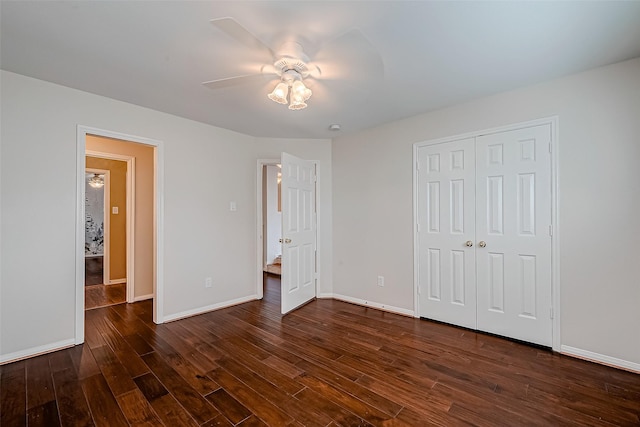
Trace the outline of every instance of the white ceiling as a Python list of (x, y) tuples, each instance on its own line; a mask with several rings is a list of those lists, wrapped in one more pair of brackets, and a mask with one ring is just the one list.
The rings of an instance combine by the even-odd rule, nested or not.
[[(330, 138), (337, 135), (327, 128), (337, 122), (348, 133), (476, 98), (640, 56), (640, 1), (555, 2), (307, 1), (66, 1), (2, 1), (0, 5), (1, 23), (0, 68), (251, 135), (266, 137)], [(252, 50), (208, 23), (211, 19), (229, 16), (235, 19), (275, 51), (284, 38), (295, 36), (311, 56), (346, 32), (358, 28), (379, 53), (384, 65), (384, 76), (378, 82), (365, 75), (350, 81), (322, 79), (310, 82), (314, 93), (305, 110), (293, 111), (266, 98), (276, 82), (265, 78), (251, 84), (214, 91), (203, 86), (201, 82), (259, 71), (261, 64)], [(332, 75), (330, 66), (322, 70), (325, 77)]]

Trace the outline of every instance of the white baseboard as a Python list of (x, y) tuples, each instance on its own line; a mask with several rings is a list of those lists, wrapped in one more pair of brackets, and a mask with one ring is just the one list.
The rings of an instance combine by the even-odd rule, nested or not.
[(640, 373), (640, 364), (633, 362), (585, 350), (565, 345), (561, 345), (560, 353), (567, 355), (610, 366), (617, 368), (626, 370), (637, 373)]
[(0, 355), (0, 365), (18, 361), (24, 359), (37, 356), (39, 355), (56, 351), (75, 346), (75, 339), (71, 339), (65, 340), (43, 345), (15, 352), (4, 355)]
[(239, 298), (234, 300), (227, 301), (198, 308), (181, 312), (166, 316), (164, 316), (163, 322), (168, 322), (178, 320), (184, 318), (193, 316), (220, 309), (229, 307), (258, 299), (258, 295), (251, 295), (251, 296)]
[(146, 294), (148, 295), (143, 295), (134, 297), (134, 302), (137, 302), (150, 299), (153, 299), (154, 295), (155, 294)]
[(109, 280), (109, 285), (119, 284), (126, 283), (127, 281), (126, 277), (121, 279)]
[(369, 307), (398, 314), (407, 316), (414, 317), (414, 311), (406, 309), (383, 304), (361, 299), (342, 295), (333, 293), (331, 294), (327, 293), (318, 295), (318, 298), (331, 298), (342, 301), (355, 304), (357, 305)]

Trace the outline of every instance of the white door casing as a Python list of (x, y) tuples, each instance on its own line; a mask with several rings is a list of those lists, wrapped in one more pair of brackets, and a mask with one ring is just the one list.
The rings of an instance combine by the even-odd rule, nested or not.
[(282, 153), (281, 161), (282, 169), (281, 191), (282, 197), (282, 264), (281, 287), (281, 313), (285, 314), (316, 297), (316, 217), (315, 166), (313, 162), (301, 159), (286, 153)]
[(550, 155), (551, 125), (531, 127), (481, 136), (476, 139), (476, 191), (477, 205), (476, 240), (486, 242), (486, 247), (476, 246), (478, 313), (477, 329), (547, 346), (552, 345), (551, 240), (551, 162)]
[(475, 235), (475, 177), (474, 138), (467, 139), (422, 147), (418, 148), (418, 193), (417, 197), (419, 233), (419, 266), (420, 300), (421, 316), (470, 328), (476, 328), (476, 298), (475, 265), (473, 246)]
[[(552, 125), (544, 122), (505, 130), (498, 130), (436, 144), (416, 146), (416, 155), (416, 282), (420, 316), (548, 346), (553, 345), (552, 302), (552, 194), (551, 155)], [(459, 295), (466, 297), (463, 306)], [(468, 241), (474, 246), (461, 246)]]

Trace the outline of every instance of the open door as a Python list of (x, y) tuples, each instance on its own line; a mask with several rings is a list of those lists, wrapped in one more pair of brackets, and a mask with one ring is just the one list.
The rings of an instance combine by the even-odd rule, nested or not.
[(281, 287), (281, 313), (285, 314), (316, 297), (316, 203), (315, 184), (316, 180), (315, 167), (313, 162), (298, 158), (286, 153), (282, 153), (281, 161), (282, 169), (281, 191), (282, 197), (282, 266)]

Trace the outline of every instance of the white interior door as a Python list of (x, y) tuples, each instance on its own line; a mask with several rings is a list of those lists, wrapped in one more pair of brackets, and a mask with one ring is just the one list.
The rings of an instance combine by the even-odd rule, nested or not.
[(547, 346), (552, 344), (551, 310), (552, 306), (551, 279), (551, 170), (550, 154), (551, 125), (542, 125), (482, 136), (476, 139), (476, 192), (477, 202), (476, 237), (477, 295), (478, 299), (477, 328), (481, 330)]
[(448, 143), (420, 147), (418, 151), (418, 197), (419, 279), (420, 316), (476, 329), (476, 293), (474, 247), (475, 231), (475, 172), (474, 137)]
[(282, 153), (281, 163), (282, 167), (281, 192), (282, 196), (282, 248), (281, 307), (282, 315), (316, 297), (316, 221), (315, 166), (313, 162), (298, 158), (286, 153)]
[(420, 316), (547, 346), (552, 346), (551, 199), (551, 125), (545, 124), (449, 142), (419, 147), (417, 151), (417, 197), (418, 287)]

